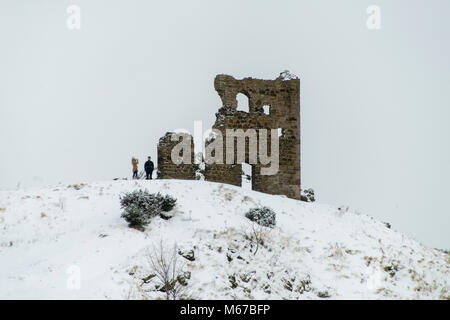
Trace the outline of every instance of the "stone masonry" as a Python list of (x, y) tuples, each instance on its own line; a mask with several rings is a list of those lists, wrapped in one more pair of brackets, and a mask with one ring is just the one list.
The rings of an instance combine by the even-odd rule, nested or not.
[(189, 155), (186, 155), (191, 159), (190, 164), (174, 164), (171, 159), (171, 154), (173, 149), (178, 143), (178, 141), (171, 141), (171, 137), (174, 132), (167, 132), (164, 136), (159, 139), (158, 148), (158, 156), (157, 160), (158, 166), (158, 170), (157, 175), (158, 179), (178, 179), (191, 180), (195, 179), (194, 151), (194, 148), (192, 136), (188, 134), (180, 134), (180, 138), (187, 139), (190, 143), (191, 147), (191, 151)]
[[(222, 132), (224, 149), (226, 144), (226, 129), (268, 129), (268, 151), (270, 155), (270, 129), (279, 129), (279, 168), (278, 173), (271, 175), (261, 175), (262, 163), (252, 164), (252, 189), (264, 193), (285, 195), (290, 198), (300, 199), (300, 79), (288, 77), (283, 72), (276, 80), (265, 80), (249, 78), (238, 80), (228, 75), (219, 75), (215, 77), (214, 86), (222, 101), (222, 107), (218, 110), (213, 128)], [(197, 167), (192, 161), (192, 165), (182, 164), (176, 165), (171, 162), (171, 148), (178, 143), (171, 141), (168, 132), (160, 141), (158, 145), (158, 178), (195, 179), (195, 171)], [(204, 175), (206, 180), (241, 186), (242, 169), (240, 163), (226, 164), (224, 150), (223, 157), (223, 164), (206, 164)], [(237, 110), (237, 101), (236, 97), (239, 92), (247, 96), (249, 108), (248, 112)], [(245, 162), (249, 163), (248, 138), (246, 142)], [(194, 156), (192, 144), (190, 156), (193, 160)], [(268, 113), (263, 111), (268, 109)]]

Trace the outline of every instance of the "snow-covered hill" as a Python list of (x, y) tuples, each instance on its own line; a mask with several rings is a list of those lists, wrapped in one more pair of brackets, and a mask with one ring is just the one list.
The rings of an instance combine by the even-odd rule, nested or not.
[[(180, 256), (190, 276), (188, 283), (190, 297), (201, 299), (307, 299), (311, 298), (352, 299), (448, 299), (450, 295), (449, 280), (450, 256), (437, 250), (428, 248), (392, 229), (371, 217), (343, 208), (307, 203), (221, 184), (200, 181), (159, 180), (155, 181), (112, 181), (66, 186), (61, 185), (50, 189), (36, 189), (0, 192), (0, 299), (63, 299), (94, 298), (121, 299), (164, 298), (164, 293), (157, 291), (152, 279), (143, 281), (150, 273), (148, 255), (162, 241), (169, 248), (176, 242), (182, 253), (193, 251), (195, 261), (189, 261)], [(140, 188), (171, 195), (179, 199), (171, 220), (154, 218), (144, 233), (128, 227), (120, 215), (119, 194)], [(277, 214), (277, 226), (264, 234), (264, 244), (255, 254), (255, 245), (248, 237), (252, 224), (243, 216), (247, 210), (258, 206), (270, 206)]]

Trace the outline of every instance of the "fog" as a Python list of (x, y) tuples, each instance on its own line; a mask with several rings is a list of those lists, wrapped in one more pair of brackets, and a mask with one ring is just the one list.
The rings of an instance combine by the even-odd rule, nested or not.
[[(212, 85), (216, 74), (273, 79), (286, 69), (298, 75), (301, 81), (302, 188), (314, 188), (319, 202), (350, 207), (391, 223), (394, 228), (432, 247), (450, 248), (450, 202), (446, 199), (450, 192), (450, 25), (448, 1), (252, 1), (171, 1), (53, 0), (29, 1), (1, 0), (0, 5), (0, 189), (111, 179), (117, 177), (131, 177), (131, 156), (139, 157), (141, 165), (149, 154), (156, 160), (156, 144), (166, 131), (181, 128), (193, 131), (194, 120), (202, 120), (204, 129), (211, 126), (221, 102)], [(381, 11), (381, 30), (369, 30), (366, 25), (368, 5), (377, 4)], [(67, 7), (74, 4), (81, 8), (81, 30), (67, 29)]]

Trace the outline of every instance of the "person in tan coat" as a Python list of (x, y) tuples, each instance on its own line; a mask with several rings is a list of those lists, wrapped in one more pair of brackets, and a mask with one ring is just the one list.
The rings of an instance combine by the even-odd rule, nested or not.
[(137, 179), (138, 177), (138, 166), (139, 162), (137, 158), (132, 157), (132, 161), (130, 162), (132, 162), (133, 172), (133, 179)]

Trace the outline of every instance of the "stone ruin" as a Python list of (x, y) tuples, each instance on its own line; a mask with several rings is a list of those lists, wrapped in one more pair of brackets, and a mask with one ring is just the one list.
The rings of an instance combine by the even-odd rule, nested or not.
[[(222, 101), (222, 107), (218, 110), (213, 128), (218, 130), (222, 133), (224, 150), (226, 143), (226, 129), (266, 129), (270, 139), (271, 129), (278, 129), (279, 134), (279, 171), (273, 175), (261, 175), (261, 168), (266, 166), (259, 163), (251, 164), (252, 177), (251, 182), (253, 190), (271, 194), (285, 195), (290, 198), (300, 199), (300, 80), (296, 77), (287, 72), (283, 72), (276, 80), (265, 80), (249, 78), (238, 80), (228, 75), (217, 75), (214, 82), (214, 86)], [(171, 141), (171, 133), (169, 132), (158, 141), (158, 179), (196, 179), (196, 174), (199, 170), (199, 165), (194, 163), (194, 148), (192, 136), (187, 133), (178, 135), (189, 140), (191, 145), (190, 154), (181, 155), (191, 160), (189, 164), (174, 164), (171, 159), (172, 149), (179, 141)], [(225, 183), (237, 186), (242, 186), (242, 163), (226, 164), (224, 151), (222, 164), (214, 163), (210, 164), (206, 163), (201, 170), (206, 181)], [(240, 92), (248, 98), (248, 112), (237, 110), (238, 102), (236, 98)], [(249, 163), (249, 156), (248, 139), (246, 139), (245, 158), (244, 162)], [(270, 142), (266, 149), (270, 153)], [(206, 140), (206, 145), (212, 142)]]

